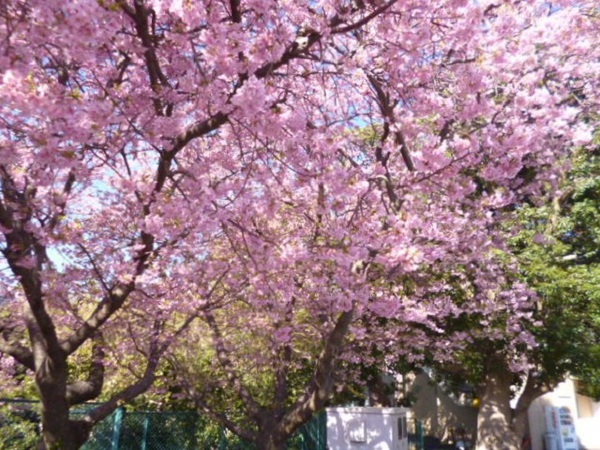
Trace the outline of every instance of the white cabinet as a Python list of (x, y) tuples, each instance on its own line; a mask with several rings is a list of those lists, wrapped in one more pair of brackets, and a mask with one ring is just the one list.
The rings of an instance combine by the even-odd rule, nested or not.
[(349, 407), (341, 407), (339, 408), (327, 408), (327, 442), (329, 450), (408, 450), (407, 415), (407, 408)]

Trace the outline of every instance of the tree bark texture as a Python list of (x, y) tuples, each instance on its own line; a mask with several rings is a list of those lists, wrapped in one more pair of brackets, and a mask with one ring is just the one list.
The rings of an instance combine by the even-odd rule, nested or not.
[(67, 369), (66, 358), (61, 355), (45, 355), (40, 364), (36, 364), (36, 381), (42, 407), (42, 422), (43, 426), (41, 440), (37, 448), (45, 450), (77, 450), (83, 445), (89, 436), (91, 428), (86, 422), (69, 420), (69, 405), (66, 398), (67, 384)]
[(283, 436), (278, 433), (271, 433), (263, 436), (263, 441), (257, 445), (258, 450), (286, 450), (286, 445), (287, 437)]
[(510, 405), (511, 395), (511, 386), (515, 375), (500, 363), (488, 371), (484, 385), (481, 390), (480, 405), (477, 422), (477, 450), (520, 450), (521, 436), (517, 435), (513, 426), (513, 411)]
[(520, 449), (522, 440), (529, 434), (528, 410), (533, 401), (542, 395), (550, 391), (556, 383), (549, 384), (541, 383), (530, 370), (515, 408), (511, 408), (510, 404), (511, 396), (511, 386), (514, 380), (514, 375), (498, 357), (494, 357), (493, 367), (489, 371), (480, 395), (481, 404), (478, 416), (477, 431), (477, 450)]

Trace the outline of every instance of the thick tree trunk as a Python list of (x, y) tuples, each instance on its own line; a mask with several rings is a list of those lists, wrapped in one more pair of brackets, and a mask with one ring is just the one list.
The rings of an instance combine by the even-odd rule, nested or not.
[(519, 450), (522, 436), (517, 435), (513, 426), (513, 412), (510, 405), (511, 395), (511, 390), (514, 374), (509, 371), (502, 362), (498, 360), (498, 365), (489, 369), (480, 397), (480, 408), (477, 423), (477, 450)]
[(66, 395), (67, 387), (67, 369), (66, 358), (62, 355), (52, 355), (55, 357), (45, 356), (36, 369), (36, 381), (42, 405), (42, 440), (37, 448), (47, 450), (78, 450), (89, 437), (90, 428), (85, 422), (69, 420), (69, 406)]
[(253, 440), (258, 450), (286, 450), (286, 443), (289, 436), (280, 426), (281, 416), (280, 416), (272, 411), (264, 410), (260, 418), (258, 431), (254, 436)]
[(71, 420), (67, 423), (61, 422), (58, 427), (53, 427), (49, 431), (46, 427), (43, 431), (42, 436), (37, 448), (39, 450), (77, 450), (89, 439), (90, 428), (87, 423), (80, 421), (73, 421)]
[(513, 421), (512, 428), (514, 433), (519, 439), (520, 446), (522, 444), (523, 440), (529, 433), (529, 425), (527, 409), (523, 411), (519, 411), (513, 412)]
[(42, 396), (42, 439), (37, 449), (50, 450), (77, 450), (87, 441), (91, 428), (87, 423), (80, 421), (69, 420), (69, 408), (63, 396), (45, 392)]
[(286, 450), (286, 443), (287, 439), (279, 435), (272, 434), (268, 434), (261, 437), (261, 442), (257, 446), (258, 450)]
[(520, 449), (524, 439), (529, 437), (529, 431), (528, 410), (533, 401), (542, 395), (548, 392), (555, 386), (556, 382), (551, 384), (543, 383), (529, 371), (515, 408), (510, 408), (511, 392), (511, 386), (514, 380), (514, 375), (507, 367), (501, 356), (495, 354), (491, 359), (486, 381), (480, 392), (480, 408), (478, 416), (477, 443), (477, 450)]

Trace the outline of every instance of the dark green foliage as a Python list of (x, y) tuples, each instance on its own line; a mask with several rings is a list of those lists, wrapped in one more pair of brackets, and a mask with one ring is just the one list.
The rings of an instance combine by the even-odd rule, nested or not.
[(532, 329), (539, 343), (534, 356), (541, 366), (540, 376), (552, 383), (569, 374), (581, 380), (584, 393), (598, 398), (600, 393), (600, 147), (593, 151), (579, 151), (572, 156), (572, 168), (563, 185), (562, 194), (545, 206), (536, 208), (529, 206), (522, 207), (520, 214), (524, 230), (513, 243), (514, 252), (519, 259), (525, 279), (540, 295), (537, 314), (541, 325)]
[(0, 402), (0, 450), (27, 450), (35, 448), (39, 438), (39, 424), (40, 418), (38, 405), (15, 401), (13, 402)]
[[(516, 260), (518, 264), (507, 264), (503, 276), (508, 283), (523, 281), (539, 295), (531, 310), (532, 320), (522, 322), (527, 330), (534, 335), (538, 345), (533, 348), (517, 347), (535, 367), (537, 385), (552, 388), (569, 375), (579, 380), (580, 392), (600, 399), (600, 145), (594, 151), (580, 150), (571, 155), (571, 169), (562, 181), (559, 193), (542, 205), (534, 205), (526, 202), (514, 207), (515, 220), (504, 226), (520, 230), (505, 254), (497, 253), (498, 262)], [(441, 365), (429, 357), (425, 363), (435, 369), (437, 378), (452, 390), (466, 381), (475, 387), (484, 380), (491, 354), (502, 354), (506, 342), (501, 339), (490, 340), (486, 336), (490, 329), (501, 329), (505, 318), (500, 316), (487, 320), (487, 326), (481, 325), (481, 314), (466, 312), (455, 317), (447, 318), (439, 325), (446, 333), (467, 332), (474, 340), (474, 345), (454, 353), (452, 365), (446, 362)], [(470, 301), (469, 290), (473, 288), (467, 272), (461, 279), (454, 282), (455, 275), (439, 274), (452, 289), (449, 294), (456, 305), (462, 307)]]

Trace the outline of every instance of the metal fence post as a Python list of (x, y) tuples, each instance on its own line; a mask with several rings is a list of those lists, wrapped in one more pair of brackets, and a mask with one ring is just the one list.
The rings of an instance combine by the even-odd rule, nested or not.
[(417, 419), (416, 424), (416, 428), (417, 440), (418, 450), (424, 450), (424, 438), (423, 425), (421, 421)]
[(225, 432), (223, 428), (224, 427), (220, 427), (219, 432), (219, 450), (225, 450), (227, 447), (227, 441), (225, 436)]
[(125, 412), (123, 407), (120, 407), (115, 410), (114, 417), (112, 439), (111, 450), (119, 450), (119, 444), (121, 432), (123, 417)]
[(144, 416), (143, 432), (143, 436), (141, 450), (146, 450), (147, 446), (147, 442), (149, 425), (149, 415), (147, 412)]

